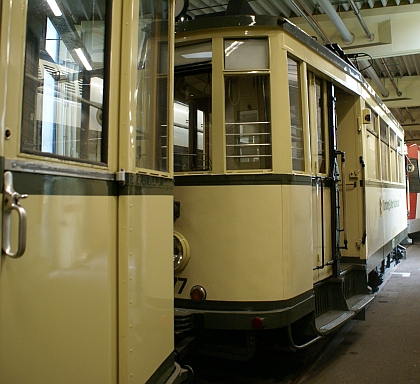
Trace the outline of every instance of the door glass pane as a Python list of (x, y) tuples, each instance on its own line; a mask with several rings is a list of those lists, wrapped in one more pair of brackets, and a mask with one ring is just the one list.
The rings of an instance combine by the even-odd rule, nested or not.
[(106, 150), (103, 146), (106, 138), (106, 130), (103, 124), (103, 99), (105, 64), (105, 38), (106, 0), (69, 0), (65, 1), (45, 0), (28, 0), (28, 7), (25, 58), (25, 72), (22, 113), (21, 148), (22, 152), (69, 158), (92, 162), (106, 162)]
[(137, 64), (137, 93), (136, 156), (136, 167), (165, 172), (169, 170), (168, 159), (168, 78), (168, 8), (169, 2), (164, 0), (156, 0), (154, 1), (144, 1), (140, 3), (138, 36), (139, 52)]
[(317, 148), (318, 166), (317, 173), (326, 173), (326, 157), (325, 134), (325, 120), (324, 101), (322, 85), (323, 84), (320, 79), (316, 78), (315, 81), (316, 105), (316, 116), (317, 138)]
[(288, 75), (289, 87), (290, 109), (291, 138), (292, 146), (292, 169), (298, 171), (304, 171), (304, 153), (303, 130), (303, 126), (301, 110), (301, 104), (300, 97), (301, 93), (300, 88), (299, 63), (288, 56)]
[(211, 161), (209, 156), (210, 152), (210, 143), (212, 94), (211, 67), (206, 67), (198, 72), (193, 70), (175, 74), (175, 93), (174, 116), (174, 172), (191, 171), (199, 171), (210, 170)]

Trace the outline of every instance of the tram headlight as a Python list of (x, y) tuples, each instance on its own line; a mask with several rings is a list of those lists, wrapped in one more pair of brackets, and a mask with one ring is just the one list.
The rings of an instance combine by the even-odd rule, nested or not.
[(190, 257), (190, 248), (188, 242), (185, 237), (178, 232), (174, 232), (174, 253), (173, 257), (174, 267), (174, 272), (178, 272), (184, 269), (188, 262)]

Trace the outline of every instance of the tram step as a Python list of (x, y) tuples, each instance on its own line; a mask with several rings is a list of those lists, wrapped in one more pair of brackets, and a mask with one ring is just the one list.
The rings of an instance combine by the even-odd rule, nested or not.
[(358, 312), (363, 309), (370, 303), (374, 300), (375, 296), (371, 295), (367, 295), (359, 294), (360, 295), (355, 295), (346, 300), (349, 310), (356, 312)]
[(327, 334), (337, 329), (346, 322), (354, 317), (356, 313), (354, 311), (334, 310), (330, 310), (316, 318), (315, 321), (316, 327), (319, 333), (323, 334)]

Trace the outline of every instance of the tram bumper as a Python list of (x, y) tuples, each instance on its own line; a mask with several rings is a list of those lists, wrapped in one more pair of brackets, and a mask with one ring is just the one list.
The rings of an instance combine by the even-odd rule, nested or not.
[[(251, 308), (247, 309), (191, 309), (175, 308), (175, 333), (180, 334), (199, 329), (228, 330), (238, 330), (247, 331), (263, 329), (276, 329), (285, 327), (291, 324), (315, 310), (315, 297), (312, 291), (311, 294), (287, 305), (283, 304), (280, 308), (274, 308), (264, 309), (264, 303), (260, 303), (259, 308), (255, 309)], [(238, 307), (238, 303), (232, 303), (233, 308)], [(262, 323), (254, 321), (261, 318)], [(228, 307), (225, 303), (224, 307)]]

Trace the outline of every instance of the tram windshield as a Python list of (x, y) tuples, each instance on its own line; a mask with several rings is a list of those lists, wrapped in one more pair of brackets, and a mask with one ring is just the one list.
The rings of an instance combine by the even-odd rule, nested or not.
[(28, 0), (24, 89), (23, 93), (22, 116), (21, 147), (23, 152), (66, 157), (92, 162), (106, 162), (106, 152), (103, 148), (106, 136), (106, 131), (103, 124), (105, 75), (105, 34), (107, 13), (106, 0), (68, 0), (59, 2), (54, 0)]

